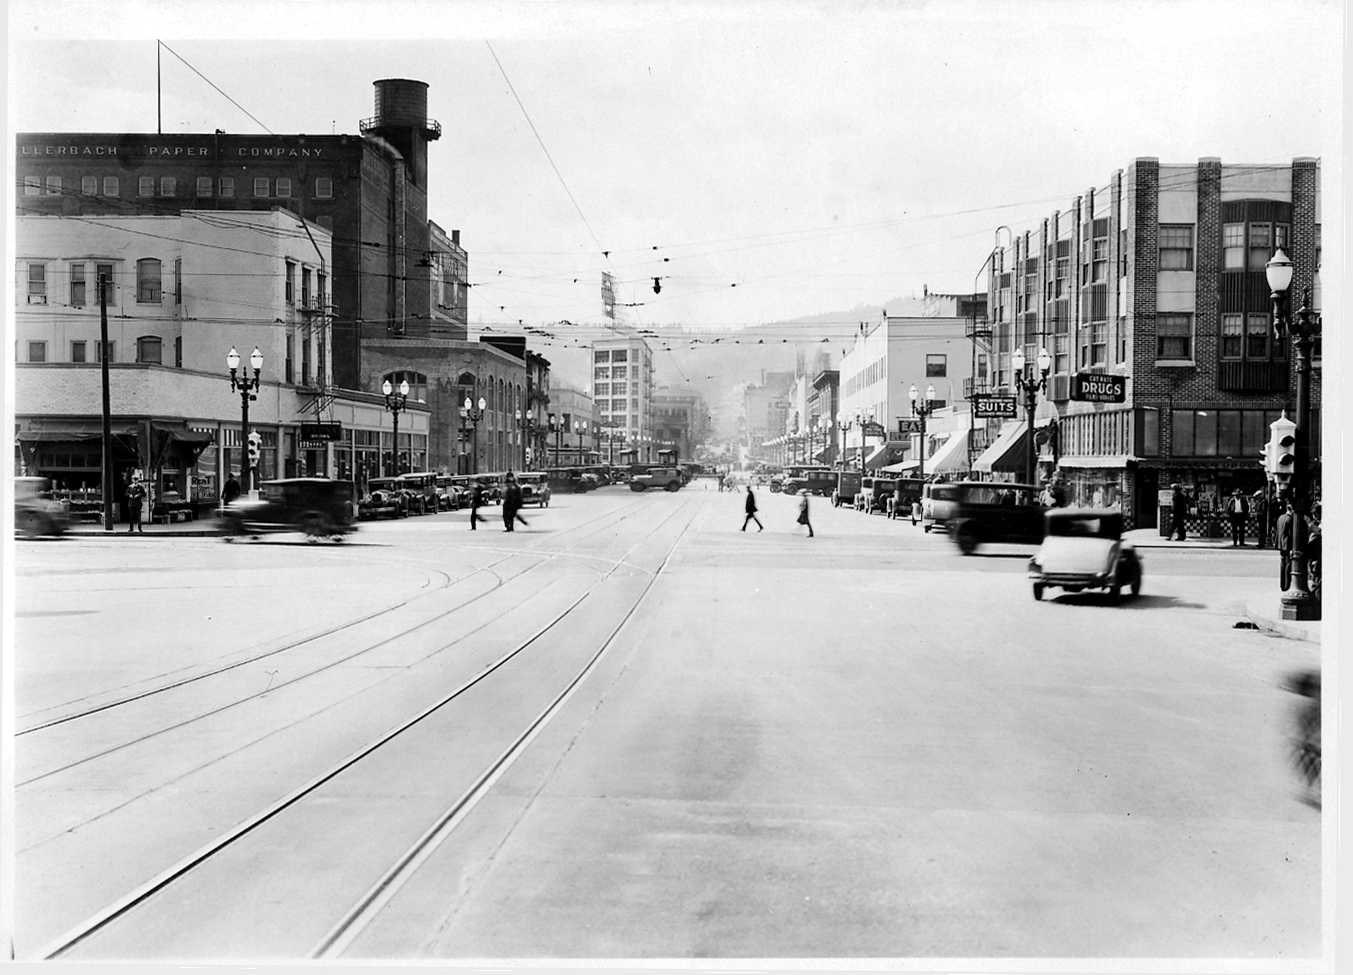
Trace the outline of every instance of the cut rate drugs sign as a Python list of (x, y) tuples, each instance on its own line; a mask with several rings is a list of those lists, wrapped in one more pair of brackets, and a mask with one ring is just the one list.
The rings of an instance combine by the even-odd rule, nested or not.
[(1070, 396), (1071, 400), (1110, 403), (1125, 403), (1126, 376), (1091, 373), (1078, 373), (1072, 377)]

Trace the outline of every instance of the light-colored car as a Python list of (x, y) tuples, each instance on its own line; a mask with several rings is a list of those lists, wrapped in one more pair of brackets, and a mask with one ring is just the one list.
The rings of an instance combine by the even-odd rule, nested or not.
[(52, 481), (45, 477), (16, 477), (14, 482), (15, 528), (17, 534), (27, 537), (62, 534), (68, 526), (69, 514), (67, 505), (53, 498)]
[(922, 526), (926, 533), (936, 530), (945, 531), (949, 520), (957, 510), (957, 488), (956, 484), (929, 482), (922, 489)]
[(1046, 534), (1038, 551), (1029, 562), (1028, 571), (1034, 598), (1041, 601), (1046, 588), (1059, 588), (1071, 593), (1088, 589), (1106, 589), (1116, 602), (1125, 586), (1136, 597), (1140, 592), (1143, 577), (1141, 559), (1132, 544), (1122, 538), (1123, 520), (1121, 512), (1109, 509), (1063, 508), (1048, 511), (1045, 516)]
[(641, 492), (651, 487), (664, 489), (673, 492), (679, 490), (682, 485), (680, 474), (675, 468), (653, 468), (647, 471), (633, 475), (630, 484), (631, 491)]
[(522, 501), (524, 505), (534, 504), (544, 508), (549, 506), (552, 492), (550, 486), (548, 476), (544, 473), (525, 472), (515, 476), (520, 488)]

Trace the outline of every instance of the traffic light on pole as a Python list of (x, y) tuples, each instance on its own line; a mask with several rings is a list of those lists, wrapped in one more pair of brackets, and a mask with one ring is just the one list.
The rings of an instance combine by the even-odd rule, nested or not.
[(261, 435), (256, 431), (252, 431), (249, 436), (247, 448), (248, 450), (249, 463), (251, 467), (256, 467), (259, 463), (261, 455)]
[(1281, 487), (1289, 483), (1296, 469), (1296, 424), (1284, 415), (1270, 424), (1271, 436), (1266, 448), (1266, 466), (1269, 476)]

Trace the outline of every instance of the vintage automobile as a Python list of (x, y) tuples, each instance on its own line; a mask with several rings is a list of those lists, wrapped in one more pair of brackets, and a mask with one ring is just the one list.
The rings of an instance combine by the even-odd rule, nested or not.
[(346, 534), (356, 530), (358, 512), (353, 483), (323, 478), (292, 478), (261, 482), (257, 499), (242, 497), (219, 510), (222, 532), (227, 542), (240, 536), (279, 532), (298, 531), (304, 533), (308, 541), (317, 541), (323, 537), (341, 542)]
[(835, 472), (826, 467), (795, 466), (787, 469), (784, 480), (781, 486), (781, 492), (789, 494), (797, 494), (802, 490), (807, 490), (810, 495), (830, 496), (836, 486), (837, 478)]
[(1046, 589), (1056, 587), (1068, 592), (1078, 592), (1085, 589), (1106, 589), (1117, 602), (1124, 586), (1136, 597), (1140, 592), (1142, 577), (1141, 559), (1130, 542), (1123, 540), (1123, 516), (1118, 510), (1061, 507), (1045, 513), (1046, 535), (1038, 551), (1029, 562), (1028, 571), (1034, 599), (1041, 600)]
[(663, 468), (657, 467), (634, 475), (629, 483), (632, 491), (640, 492), (651, 488), (659, 488), (672, 492), (679, 490), (682, 485), (680, 473), (676, 468)]
[(433, 472), (410, 472), (401, 474), (396, 478), (409, 500), (409, 511), (421, 514), (434, 513), (440, 509), (440, 502), (437, 491), (437, 475)]
[(1039, 501), (1040, 489), (1032, 485), (997, 482), (956, 482), (955, 487), (954, 508), (948, 522), (948, 531), (963, 555), (972, 555), (981, 544), (996, 543), (1040, 544), (1045, 536), (1044, 514), (1047, 509)]
[(383, 517), (402, 518), (408, 516), (408, 495), (395, 478), (374, 478), (369, 481), (367, 494), (360, 501), (358, 512), (361, 519), (378, 519)]
[(924, 485), (921, 498), (922, 508), (922, 527), (927, 534), (935, 530), (947, 531), (948, 521), (956, 509), (957, 485), (952, 483), (929, 482)]
[(14, 481), (14, 506), (15, 530), (17, 534), (26, 537), (51, 536), (64, 534), (69, 522), (68, 505), (54, 498), (51, 479), (44, 477), (16, 477)]
[(839, 507), (843, 505), (854, 506), (856, 496), (859, 492), (861, 485), (861, 475), (859, 471), (840, 470), (836, 472), (837, 483), (831, 497), (833, 506)]
[(540, 472), (524, 472), (515, 476), (520, 488), (523, 505), (535, 504), (540, 507), (548, 507), (552, 494), (547, 474)]

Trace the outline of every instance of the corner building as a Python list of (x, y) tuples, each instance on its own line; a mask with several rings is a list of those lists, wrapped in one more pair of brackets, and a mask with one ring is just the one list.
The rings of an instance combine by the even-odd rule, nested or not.
[[(1235, 487), (1251, 494), (1265, 485), (1261, 454), (1271, 423), (1284, 410), (1294, 418), (1295, 383), (1290, 340), (1276, 340), (1264, 264), (1282, 247), (1296, 266), (1290, 292), (1294, 312), (1309, 289), (1313, 311), (1320, 311), (1321, 166), (1316, 158), (1297, 157), (1288, 164), (1224, 164), (1215, 157), (1175, 166), (1144, 156), (1113, 174), (1106, 185), (1088, 190), (993, 252), (988, 265), (987, 324), (973, 331), (979, 376), (990, 366), (991, 392), (1014, 396), (1009, 355), (1019, 345), (1030, 363), (1044, 347), (1053, 358), (1047, 391), (1039, 394), (1035, 425), (1039, 474), (1059, 468), (1067, 479), (1072, 503), (1119, 506), (1134, 527), (1156, 527), (1160, 497), (1175, 481), (1188, 487), (1198, 501), (1188, 521), (1191, 532), (1209, 532), (1221, 502)], [(1119, 404), (1082, 402), (1069, 398), (1077, 372), (1126, 376), (1126, 402)], [(1310, 434), (1318, 482), (1321, 386), (1320, 349), (1317, 341), (1312, 368)], [(999, 478), (1023, 479), (1023, 449), (976, 464)], [(1014, 420), (983, 431), (995, 454), (1002, 443), (1015, 446)]]

